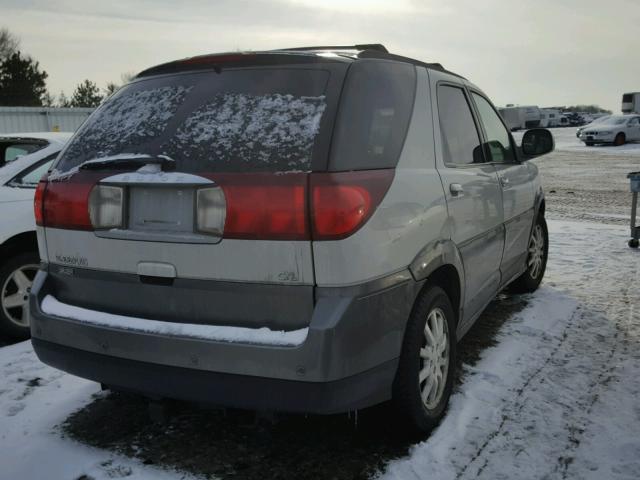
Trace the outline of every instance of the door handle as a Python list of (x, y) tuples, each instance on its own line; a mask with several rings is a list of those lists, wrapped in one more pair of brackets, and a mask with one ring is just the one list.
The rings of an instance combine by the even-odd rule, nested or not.
[(464, 194), (464, 190), (461, 184), (457, 183), (454, 183), (450, 184), (450, 191), (453, 197), (454, 196), (463, 196)]
[(502, 187), (507, 187), (509, 184), (509, 178), (503, 176), (499, 176), (499, 180)]

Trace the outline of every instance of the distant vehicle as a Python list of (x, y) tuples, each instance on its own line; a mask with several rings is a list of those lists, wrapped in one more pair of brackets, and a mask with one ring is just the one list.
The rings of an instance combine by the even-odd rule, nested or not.
[(588, 126), (582, 130), (579, 138), (588, 146), (596, 144), (612, 144), (616, 146), (620, 146), (630, 141), (640, 141), (640, 115), (613, 115), (605, 120), (593, 126)]
[(601, 123), (605, 121), (609, 118), (610, 118), (610, 115), (605, 115), (600, 117), (596, 118), (588, 124), (584, 126), (580, 127), (576, 130), (576, 135), (579, 139), (581, 134), (581, 133), (584, 129)]
[(562, 114), (559, 120), (559, 126), (564, 127), (569, 127), (570, 125), (570, 121), (568, 117), (566, 115)]
[(560, 110), (556, 109), (541, 109), (540, 112), (541, 116), (540, 127), (547, 128), (552, 127), (556, 127), (560, 126), (560, 120), (562, 116)]
[(22, 134), (0, 135), (0, 157), (4, 166), (0, 167), (0, 234), (0, 333), (19, 339), (29, 338), (29, 323), (27, 313), (27, 300), (30, 287), (39, 266), (39, 258), (36, 235), (36, 228), (33, 207), (35, 190), (39, 181), (70, 137), (71, 133), (32, 133)]
[(539, 127), (541, 124), (541, 110), (536, 106), (514, 106), (510, 107), (500, 108), (499, 111), (508, 127), (512, 131), (516, 131), (522, 129), (527, 129)]
[(640, 114), (640, 92), (632, 92), (623, 94), (622, 100), (622, 104), (621, 109), (622, 113), (629, 113)]
[(22, 156), (30, 154), (48, 146), (50, 142), (50, 138), (54, 137), (59, 134), (41, 133), (43, 134), (24, 133), (14, 134), (0, 135), (0, 168)]
[(564, 114), (565, 116), (568, 120), (570, 126), (581, 126), (587, 124), (588, 122), (584, 120), (583, 116), (578, 113), (574, 112), (565, 112)]

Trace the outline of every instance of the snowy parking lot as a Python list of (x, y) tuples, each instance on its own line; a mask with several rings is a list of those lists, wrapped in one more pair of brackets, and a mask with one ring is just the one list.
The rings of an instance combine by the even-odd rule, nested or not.
[(358, 421), (346, 415), (327, 417), (286, 416), (256, 420), (247, 412), (226, 412), (176, 404), (166, 423), (152, 423), (146, 416), (146, 405), (137, 398), (100, 391), (99, 386), (44, 366), (36, 359), (29, 342), (0, 347), (0, 479), (74, 479), (301, 478), (468, 479), (472, 478), (635, 479), (640, 477), (640, 304), (640, 252), (627, 247), (630, 198), (626, 173), (640, 169), (640, 143), (621, 147), (585, 147), (575, 138), (575, 129), (554, 129), (556, 152), (535, 161), (540, 168), (546, 192), (550, 237), (549, 261), (543, 287), (531, 296), (499, 296), (461, 343), (460, 378), (444, 421), (428, 438), (417, 441), (394, 429), (385, 406), (360, 413)]

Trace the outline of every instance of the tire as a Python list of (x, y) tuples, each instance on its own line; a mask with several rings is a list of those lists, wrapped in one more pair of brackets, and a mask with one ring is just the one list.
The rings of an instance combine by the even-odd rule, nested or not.
[(621, 132), (617, 134), (614, 141), (614, 146), (621, 146), (625, 144), (626, 142), (626, 137), (624, 133)]
[[(436, 286), (428, 286), (417, 298), (406, 328), (397, 372), (393, 387), (393, 402), (401, 419), (410, 430), (421, 433), (427, 433), (437, 426), (444, 415), (451, 393), (456, 362), (455, 314), (450, 299), (442, 289)], [(427, 324), (431, 333), (430, 341), (426, 333)], [(430, 393), (423, 402), (423, 392)], [(440, 334), (437, 325), (444, 326)], [(427, 390), (430, 381), (432, 388)], [(428, 375), (423, 380), (421, 375)]]
[[(533, 228), (528, 246), (528, 250), (526, 262), (526, 271), (509, 286), (509, 290), (514, 293), (530, 293), (536, 290), (539, 286), (545, 273), (548, 255), (548, 231), (546, 222), (543, 215), (539, 215)], [(542, 245), (539, 244), (542, 240)]]
[(632, 248), (636, 249), (639, 248), (640, 244), (640, 241), (637, 239), (630, 239), (628, 243), (629, 247)]
[(27, 302), (31, 284), (39, 267), (39, 256), (37, 252), (23, 252), (11, 256), (0, 268), (0, 333), (18, 340), (28, 339), (30, 335)]
[(589, 146), (590, 147), (594, 145), (594, 143), (592, 142), (585, 142), (586, 146)]

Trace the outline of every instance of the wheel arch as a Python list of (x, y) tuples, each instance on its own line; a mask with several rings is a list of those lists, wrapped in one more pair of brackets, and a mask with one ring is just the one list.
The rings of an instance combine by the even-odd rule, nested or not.
[(441, 240), (428, 245), (422, 249), (412, 262), (409, 268), (415, 280), (424, 282), (421, 292), (430, 286), (438, 286), (444, 290), (450, 298), (456, 317), (456, 326), (461, 322), (464, 299), (464, 269), (461, 256), (455, 244), (450, 240)]
[(37, 236), (35, 231), (25, 231), (8, 238), (0, 246), (0, 263), (4, 263), (11, 255), (18, 253), (33, 251), (37, 252), (38, 250)]

